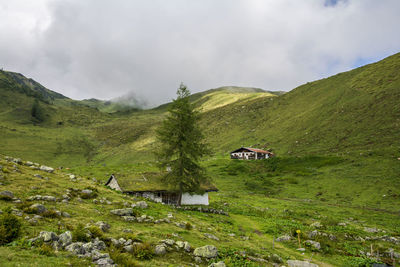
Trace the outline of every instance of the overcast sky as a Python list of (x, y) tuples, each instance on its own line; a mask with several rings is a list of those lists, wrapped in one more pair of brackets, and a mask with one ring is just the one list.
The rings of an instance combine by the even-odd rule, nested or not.
[(400, 0), (304, 0), (144, 0), (140, 1), (126, 0), (0, 0), (0, 68), (21, 73), (39, 82), (48, 88), (75, 99), (93, 98), (108, 99), (120, 96), (131, 92), (153, 104), (158, 104), (172, 99), (180, 82), (184, 82), (193, 93), (226, 85), (259, 87), (268, 90), (290, 90), (303, 83), (321, 78), (378, 60), (400, 51)]

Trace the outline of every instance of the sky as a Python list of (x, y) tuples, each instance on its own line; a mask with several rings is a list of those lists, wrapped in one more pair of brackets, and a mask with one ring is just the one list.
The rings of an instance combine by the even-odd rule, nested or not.
[(182, 81), (193, 93), (228, 85), (255, 87), (271, 90), (288, 91), (304, 83), (322, 78), (376, 61), (400, 51), (400, 0), (234, 0), (115, 0), (111, 1), (101, 0), (0, 0), (0, 68), (21, 73), (37, 81), (46, 87), (74, 99), (85, 99), (89, 98), (108, 99), (129, 95), (145, 101), (152, 106), (170, 101)]

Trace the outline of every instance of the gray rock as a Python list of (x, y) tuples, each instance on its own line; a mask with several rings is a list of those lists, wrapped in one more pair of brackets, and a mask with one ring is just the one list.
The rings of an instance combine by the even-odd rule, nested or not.
[(202, 262), (202, 261), (201, 257), (195, 257), (194, 259), (197, 264), (201, 264)]
[(0, 196), (5, 197), (10, 199), (14, 198), (14, 194), (10, 191), (2, 191), (1, 193), (0, 191)]
[(89, 189), (85, 189), (81, 191), (81, 194), (86, 195), (90, 195), (94, 192), (93, 191)]
[(149, 207), (148, 206), (148, 205), (146, 201), (138, 201), (140, 202), (136, 202), (135, 205), (136, 207), (144, 209)]
[(191, 244), (190, 246), (189, 242), (185, 241), (184, 244), (184, 249), (186, 252), (190, 252), (191, 250)]
[(59, 235), (59, 242), (63, 245), (61, 246), (65, 247), (71, 244), (72, 242), (72, 233), (69, 231), (68, 231), (64, 232), (65, 233)]
[(220, 262), (210, 264), (209, 267), (226, 267), (225, 263), (222, 261), (218, 261)]
[(132, 253), (133, 251), (133, 245), (128, 245), (123, 247), (124, 251), (129, 252), (127, 253)]
[(313, 247), (318, 250), (322, 249), (321, 248), (321, 246), (319, 242), (311, 240), (306, 240), (305, 243), (312, 246)]
[(42, 200), (47, 201), (49, 201), (56, 202), (56, 198), (53, 196), (44, 196), (43, 195)]
[(367, 232), (371, 233), (375, 233), (379, 232), (379, 229), (375, 228), (364, 227), (364, 231)]
[(112, 266), (113, 262), (114, 263), (112, 259), (108, 258), (101, 258), (94, 263), (98, 266)]
[(281, 236), (276, 239), (277, 242), (285, 242), (290, 240), (291, 238), (291, 236), (287, 235), (283, 235), (285, 236)]
[(164, 244), (160, 245), (157, 245), (155, 248), (155, 254), (158, 255), (162, 255), (166, 254), (167, 250), (166, 252), (166, 248)]
[(53, 232), (42, 231), (41, 233), (40, 231), (39, 238), (41, 239), (45, 242), (58, 241), (59, 239), (59, 237)]
[(131, 208), (126, 208), (122, 209), (118, 209), (112, 210), (110, 212), (115, 215), (120, 216), (132, 216), (133, 214), (133, 209)]
[(322, 224), (319, 222), (315, 222), (310, 225), (311, 227), (320, 228), (322, 227)]
[(25, 162), (25, 165), (28, 166), (32, 166), (33, 164), (33, 162), (29, 161)]
[(107, 232), (111, 227), (109, 224), (103, 221), (99, 221), (94, 224), (99, 227), (103, 232)]
[(205, 245), (207, 246), (200, 247), (195, 249), (193, 253), (195, 257), (209, 258), (213, 258), (217, 257), (218, 253), (218, 251), (216, 247), (212, 245)]
[(30, 196), (28, 199), (27, 197), (27, 201), (42, 200), (42, 196), (40, 195), (36, 195), (34, 196)]
[(123, 232), (127, 233), (131, 233), (134, 231), (131, 229), (123, 229)]
[(204, 233), (204, 236), (210, 239), (212, 239), (218, 241), (219, 241), (219, 238), (212, 234), (206, 233)]
[(288, 260), (287, 263), (289, 267), (320, 267), (316, 264), (310, 263), (311, 262), (296, 260)]
[(172, 239), (164, 239), (166, 240), (162, 240), (161, 242), (169, 246), (171, 246), (175, 244), (175, 241)]
[(316, 236), (320, 233), (316, 230), (313, 231), (308, 233), (308, 237), (312, 239), (316, 237)]
[(61, 216), (66, 218), (70, 218), (72, 216), (70, 214), (66, 212), (62, 212)]
[(30, 218), (32, 219), (28, 219), (28, 223), (32, 225), (37, 225), (38, 224), (38, 220), (34, 218)]
[(47, 211), (46, 207), (44, 205), (36, 203), (36, 204), (31, 205), (30, 208), (33, 212), (40, 214), (41, 214)]
[(97, 238), (93, 241), (94, 248), (98, 250), (105, 250), (106, 248), (106, 244), (102, 241)]
[(304, 248), (298, 248), (297, 251), (305, 252), (306, 249)]
[(47, 167), (49, 166), (42, 165), (41, 167), (40, 165), (40, 170), (45, 171), (51, 173), (55, 172), (53, 171), (55, 170), (51, 167)]
[(344, 226), (344, 227), (348, 225), (344, 222), (340, 222), (339, 224), (338, 222), (338, 226)]
[(76, 243), (72, 243), (64, 248), (66, 249), (64, 250), (71, 252), (76, 255), (81, 255), (85, 254), (85, 251), (82, 246), (83, 246), (83, 243), (81, 242), (74, 242)]

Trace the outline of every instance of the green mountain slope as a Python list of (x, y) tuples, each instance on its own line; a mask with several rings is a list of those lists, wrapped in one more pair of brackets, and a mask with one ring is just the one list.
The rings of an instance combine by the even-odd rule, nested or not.
[(319, 153), (329, 153), (373, 150), (377, 152), (386, 150), (399, 153), (400, 140), (400, 54), (396, 54), (379, 62), (321, 80), (305, 84), (283, 95), (273, 98), (265, 97), (247, 101), (239, 101), (204, 114), (202, 122), (211, 143), (217, 151), (226, 152), (241, 145), (254, 145), (272, 148), (280, 154)]

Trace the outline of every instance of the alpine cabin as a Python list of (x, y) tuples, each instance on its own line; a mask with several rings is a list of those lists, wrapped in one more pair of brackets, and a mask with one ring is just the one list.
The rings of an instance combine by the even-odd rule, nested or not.
[(267, 159), (271, 157), (274, 157), (274, 154), (272, 152), (265, 150), (254, 148), (244, 147), (242, 147), (238, 149), (231, 152), (230, 151), (230, 155), (231, 159), (241, 159), (245, 160), (258, 159)]

